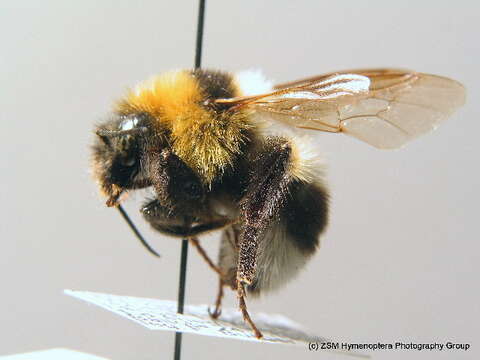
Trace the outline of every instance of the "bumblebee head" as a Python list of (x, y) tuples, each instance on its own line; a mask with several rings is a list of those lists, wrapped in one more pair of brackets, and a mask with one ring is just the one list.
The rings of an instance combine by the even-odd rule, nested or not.
[(93, 148), (93, 172), (103, 194), (107, 196), (107, 205), (112, 206), (116, 205), (121, 194), (128, 190), (145, 188), (152, 186), (159, 201), (167, 207), (184, 207), (192, 201), (198, 201), (204, 194), (203, 185), (200, 179), (193, 170), (182, 161), (172, 150), (170, 144), (171, 140), (167, 131), (163, 131), (156, 126), (152, 126), (152, 121), (150, 115), (143, 113), (125, 115), (115, 115), (95, 130), (96, 136)]
[(125, 190), (143, 188), (150, 185), (149, 177), (144, 168), (145, 152), (148, 136), (150, 129), (148, 116), (141, 114), (122, 116), (115, 115), (106, 122), (97, 127), (95, 132), (96, 136), (93, 147), (93, 172), (102, 192), (108, 197), (107, 205), (111, 206), (115, 205), (119, 197)]

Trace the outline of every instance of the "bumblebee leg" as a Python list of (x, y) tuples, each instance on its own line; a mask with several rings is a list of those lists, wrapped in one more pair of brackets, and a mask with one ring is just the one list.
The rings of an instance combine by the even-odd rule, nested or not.
[(247, 310), (247, 308), (245, 300), (245, 292), (244, 285), (241, 281), (237, 281), (237, 293), (239, 300), (239, 307), (242, 313), (243, 318), (246, 323), (251, 327), (256, 337), (256, 338), (260, 339), (263, 338), (263, 334), (259, 331), (255, 324), (252, 320)]
[(215, 304), (215, 308), (213, 312), (211, 312), (209, 308), (208, 310), (209, 314), (213, 319), (217, 319), (221, 314), (221, 306), (224, 293), (223, 289), (225, 285), (225, 284), (220, 276), (219, 278), (219, 287)]
[(199, 253), (202, 257), (207, 263), (211, 269), (215, 271), (219, 276), (219, 286), (217, 295), (215, 303), (215, 308), (212, 312), (209, 308), (208, 310), (209, 314), (213, 319), (217, 319), (221, 314), (221, 305), (224, 294), (223, 289), (225, 285), (224, 278), (225, 277), (219, 267), (214, 264), (200, 244), (198, 239), (194, 237), (189, 239), (193, 246), (197, 249)]
[(203, 248), (200, 244), (198, 239), (195, 237), (189, 239), (192, 244), (197, 250), (201, 256), (207, 263), (212, 270), (216, 272), (219, 276), (219, 286), (214, 311), (211, 311), (210, 308), (208, 310), (209, 314), (213, 319), (217, 319), (221, 314), (221, 305), (224, 294), (223, 289), (225, 285), (224, 279), (224, 275), (218, 266), (217, 267), (209, 257)]
[(263, 233), (269, 226), (283, 204), (288, 192), (288, 185), (292, 179), (288, 171), (291, 161), (292, 146), (285, 138), (272, 137), (267, 139), (263, 151), (259, 153), (254, 164), (254, 172), (244, 197), (240, 204), (243, 223), (239, 242), (240, 246), (237, 271), (237, 280), (249, 285), (254, 282), (258, 243)]
[(264, 147), (255, 160), (254, 165), (254, 172), (247, 189), (246, 194), (240, 205), (243, 223), (239, 243), (239, 252), (237, 268), (237, 292), (239, 300), (239, 306), (245, 321), (249, 324), (258, 339), (263, 336), (249, 316), (245, 301), (245, 284), (252, 285), (255, 278), (258, 245), (263, 233), (270, 225), (272, 220), (277, 214), (283, 203), (288, 190), (288, 185), (291, 181), (291, 177), (288, 171), (290, 165), (292, 149), (287, 139), (273, 137), (267, 139)]
[(194, 237), (190, 238), (189, 237), (190, 242), (197, 250), (201, 256), (206, 262), (210, 268), (218, 274), (221, 280), (223, 278), (223, 274), (218, 266), (215, 265), (206, 252), (200, 244), (198, 238)]

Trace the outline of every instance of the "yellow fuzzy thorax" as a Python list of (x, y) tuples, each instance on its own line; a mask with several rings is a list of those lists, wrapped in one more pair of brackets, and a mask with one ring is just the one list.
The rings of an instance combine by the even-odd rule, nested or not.
[(116, 112), (123, 115), (139, 113), (148, 113), (155, 121), (160, 131), (166, 132), (170, 138), (173, 151), (178, 156), (201, 177), (204, 183), (208, 185), (229, 166), (233, 163), (234, 157), (241, 152), (241, 146), (245, 140), (245, 131), (251, 127), (247, 113), (241, 111), (233, 113), (215, 112), (202, 105), (207, 98), (196, 79), (186, 70), (167, 72), (138, 85), (134, 90), (129, 91), (125, 97), (117, 103)]

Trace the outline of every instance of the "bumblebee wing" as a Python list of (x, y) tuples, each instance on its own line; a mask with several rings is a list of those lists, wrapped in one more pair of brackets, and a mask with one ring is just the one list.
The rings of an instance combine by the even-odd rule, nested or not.
[(465, 89), (460, 83), (447, 78), (405, 70), (385, 69), (372, 69), (370, 70), (355, 70), (324, 75), (275, 86), (276, 91), (268, 94), (240, 98), (216, 100), (220, 103), (231, 105), (231, 111), (247, 107), (260, 114), (293, 127), (330, 132), (343, 132), (382, 149), (398, 148), (410, 140), (434, 129), (465, 102)]

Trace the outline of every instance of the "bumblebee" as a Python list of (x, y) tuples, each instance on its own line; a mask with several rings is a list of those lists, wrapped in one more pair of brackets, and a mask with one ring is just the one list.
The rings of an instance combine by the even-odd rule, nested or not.
[(207, 232), (222, 229), (218, 265), (210, 264), (220, 275), (220, 288), (213, 317), (219, 316), (224, 285), (237, 291), (240, 311), (259, 339), (262, 335), (249, 316), (245, 301), (246, 294), (257, 295), (277, 289), (295, 277), (315, 252), (328, 223), (329, 195), (323, 162), (314, 142), (273, 129), (277, 123), (283, 127), (346, 134), (382, 149), (398, 148), (410, 140), (433, 129), (465, 102), (464, 87), (456, 81), (442, 77), (405, 70), (385, 69), (358, 70), (338, 72), (274, 86), (258, 72), (245, 72), (234, 75), (226, 72), (198, 69), (167, 72), (138, 85), (117, 102), (109, 119), (97, 127), (93, 153), (93, 173), (109, 206), (117, 206), (125, 192), (150, 186), (156, 195), (142, 206), (141, 211), (146, 221), (156, 230), (168, 236), (188, 238), (198, 245), (197, 237)]

